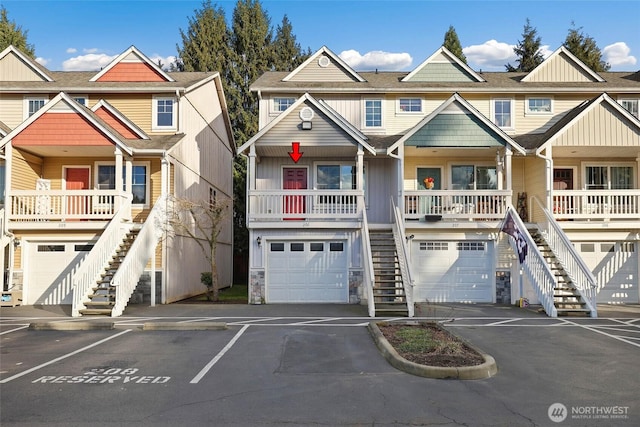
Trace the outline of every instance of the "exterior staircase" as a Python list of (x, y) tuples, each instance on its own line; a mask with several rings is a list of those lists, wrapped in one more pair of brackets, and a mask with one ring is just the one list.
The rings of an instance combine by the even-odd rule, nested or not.
[(93, 293), (87, 295), (88, 301), (83, 302), (86, 308), (79, 310), (81, 315), (102, 315), (111, 316), (116, 300), (116, 288), (111, 283), (113, 277), (117, 271), (139, 233), (139, 229), (133, 229), (128, 232), (116, 251), (108, 265), (97, 282), (95, 287), (92, 288)]
[(571, 279), (559, 261), (542, 235), (537, 229), (528, 229), (529, 232), (540, 252), (549, 266), (555, 277), (556, 283), (553, 292), (554, 305), (558, 315), (578, 315), (589, 316), (591, 311), (588, 307), (582, 296), (573, 283)]
[(370, 241), (374, 275), (373, 296), (376, 315), (381, 314), (395, 314), (405, 316), (409, 316), (407, 304), (407, 297), (405, 293), (402, 276), (399, 263), (394, 236), (391, 230), (369, 230)]

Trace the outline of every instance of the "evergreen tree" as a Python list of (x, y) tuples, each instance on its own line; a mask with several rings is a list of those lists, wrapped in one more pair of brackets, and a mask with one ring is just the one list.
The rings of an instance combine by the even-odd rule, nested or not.
[(507, 71), (512, 72), (530, 72), (541, 63), (543, 62), (544, 58), (540, 50), (541, 44), (541, 39), (537, 34), (537, 30), (530, 25), (530, 20), (527, 18), (522, 35), (522, 39), (514, 48), (514, 52), (517, 56), (517, 67), (515, 67), (510, 64), (505, 65)]
[(11, 45), (12, 45), (31, 58), (35, 60), (35, 49), (34, 45), (27, 42), (28, 31), (24, 30), (13, 21), (9, 21), (7, 11), (5, 7), (1, 5), (0, 10), (0, 51), (2, 51)]
[(467, 63), (466, 57), (463, 53), (461, 44), (457, 34), (453, 26), (450, 26), (447, 32), (445, 33), (444, 38), (443, 46), (460, 59), (463, 63)]
[(223, 74), (228, 69), (230, 56), (229, 38), (230, 34), (227, 28), (225, 16), (223, 9), (212, 5), (210, 0), (202, 2), (202, 8), (194, 11), (194, 17), (189, 19), (189, 25), (186, 32), (180, 29), (180, 33), (182, 41), (182, 47), (177, 45), (178, 58), (176, 60), (176, 68), (182, 71), (217, 71)]
[(299, 44), (296, 40), (291, 23), (286, 15), (284, 15), (282, 22), (277, 28), (274, 41), (272, 45), (273, 61), (273, 69), (279, 71), (291, 71), (304, 62), (310, 56), (310, 52), (303, 53)]
[(573, 22), (571, 27), (563, 44), (570, 52), (583, 62), (591, 69), (596, 72), (607, 71), (612, 67), (602, 59), (602, 54), (594, 39), (582, 32), (582, 27), (576, 28)]

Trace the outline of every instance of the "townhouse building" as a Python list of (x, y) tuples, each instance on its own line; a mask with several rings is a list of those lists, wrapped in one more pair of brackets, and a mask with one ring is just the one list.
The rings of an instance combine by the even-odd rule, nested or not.
[[(203, 293), (200, 273), (211, 269), (195, 240), (173, 229), (169, 218), (175, 198), (199, 202), (233, 198), (232, 167), (235, 146), (219, 73), (166, 72), (135, 47), (130, 47), (99, 72), (57, 72), (46, 69), (11, 45), (0, 54), (0, 212), (3, 283), (3, 299), (19, 298), (26, 305), (71, 304), (74, 317), (86, 314), (120, 315), (129, 301), (140, 300), (167, 303)], [(232, 227), (230, 211), (219, 239), (218, 253), (219, 281), (225, 286), (232, 282)]]
[(247, 157), (247, 224), (250, 234), (249, 303), (367, 303), (370, 315), (400, 311), (412, 317), (415, 302), (516, 303), (523, 298), (543, 306), (550, 316), (574, 312), (597, 316), (597, 303), (640, 303), (638, 291), (640, 228), (640, 122), (638, 118), (640, 72), (594, 72), (562, 46), (530, 73), (486, 72), (473, 70), (443, 47), (409, 72), (357, 72), (325, 46), (292, 72), (267, 72), (251, 85), (260, 98), (260, 131), (237, 150)]

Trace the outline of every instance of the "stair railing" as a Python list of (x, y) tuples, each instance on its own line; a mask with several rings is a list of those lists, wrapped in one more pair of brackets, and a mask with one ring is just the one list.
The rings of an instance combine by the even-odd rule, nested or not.
[(132, 198), (132, 195), (122, 194), (124, 201), (103, 232), (98, 240), (73, 275), (72, 283), (73, 287), (72, 316), (76, 317), (80, 316), (80, 310), (87, 308), (84, 303), (92, 288), (97, 285), (97, 281), (106, 268), (114, 253), (126, 235), (132, 227), (132, 223), (126, 221), (130, 218)]
[[(557, 317), (557, 311), (554, 302), (554, 289), (557, 284), (555, 277), (549, 266), (523, 222), (513, 207), (509, 205), (505, 218), (510, 215), (513, 219), (525, 242), (527, 247), (527, 256), (520, 266), (532, 285), (540, 302), (548, 316), (553, 317)], [(514, 238), (510, 235), (509, 242), (516, 255), (518, 253), (518, 249)]]
[(596, 298), (598, 286), (597, 280), (578, 253), (567, 236), (554, 218), (537, 197), (533, 196), (532, 199), (536, 204), (538, 209), (544, 213), (545, 219), (543, 222), (538, 222), (538, 227), (556, 257), (565, 271), (569, 276), (576, 289), (582, 297), (590, 311), (590, 317), (597, 317), (597, 311)]
[(391, 204), (394, 215), (394, 220), (392, 227), (401, 274), (405, 295), (409, 317), (414, 317), (414, 307), (413, 290), (415, 284), (411, 272), (409, 259), (409, 255), (406, 238), (402, 221), (402, 216), (399, 207), (396, 207), (392, 199)]
[(148, 262), (154, 254), (157, 245), (166, 229), (167, 207), (168, 200), (166, 195), (161, 195), (157, 200), (120, 266), (114, 275), (111, 284), (116, 288), (116, 299), (111, 316), (116, 317), (121, 315), (129, 301)]
[[(363, 286), (367, 296), (368, 311), (369, 317), (375, 317), (375, 305), (373, 289), (374, 287), (374, 274), (372, 254), (366, 210), (363, 205), (361, 209), (362, 215), (362, 235), (363, 263)], [(361, 200), (359, 203), (364, 204)]]

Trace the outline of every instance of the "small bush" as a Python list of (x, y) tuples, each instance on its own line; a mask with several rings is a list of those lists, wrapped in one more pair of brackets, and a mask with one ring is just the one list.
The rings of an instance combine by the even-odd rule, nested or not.
[(207, 287), (208, 288), (212, 288), (213, 286), (212, 277), (211, 272), (202, 272), (201, 275), (201, 283)]

